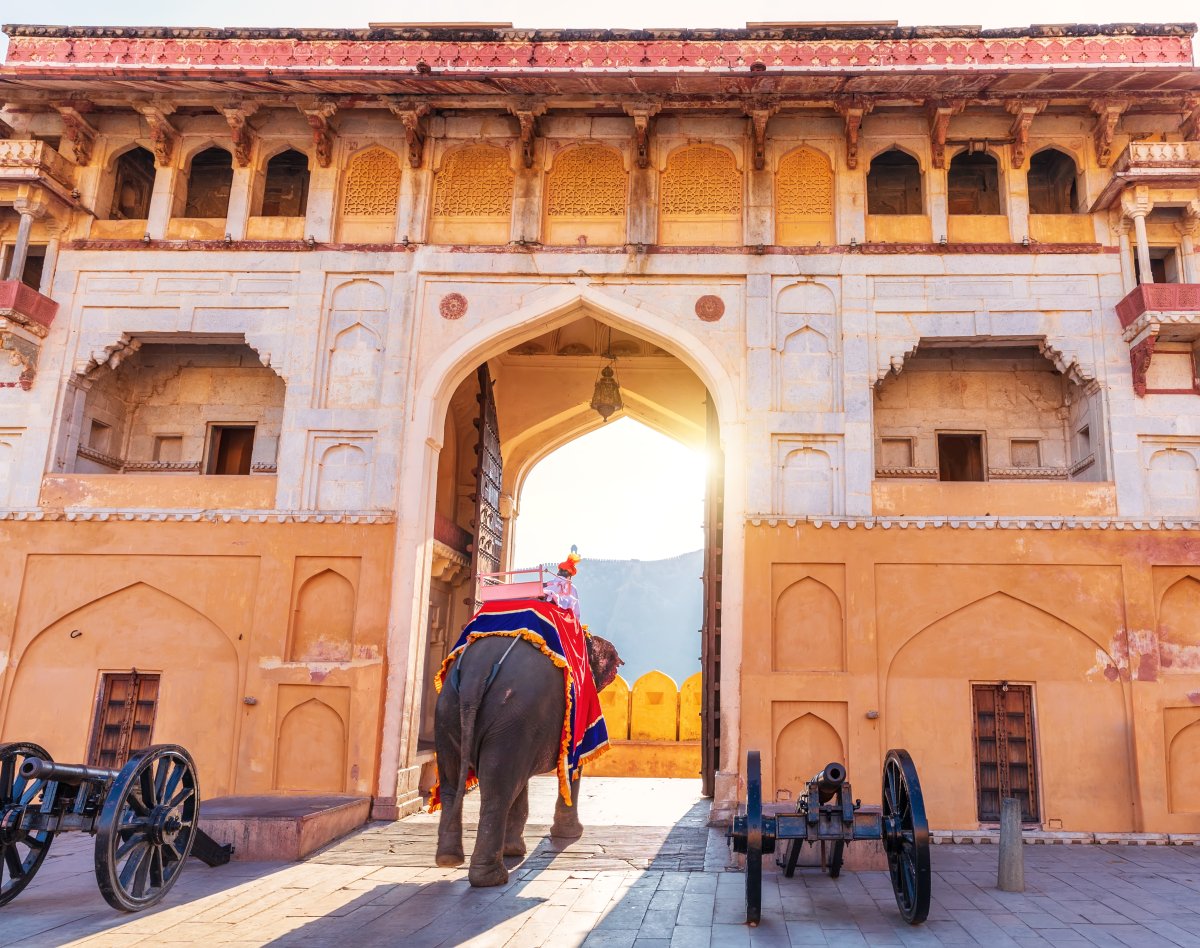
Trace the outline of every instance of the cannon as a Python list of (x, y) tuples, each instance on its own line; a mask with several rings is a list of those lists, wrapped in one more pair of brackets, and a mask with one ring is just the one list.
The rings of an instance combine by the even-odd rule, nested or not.
[(910, 924), (919, 924), (927, 918), (931, 894), (931, 882), (928, 823), (916, 768), (906, 749), (891, 749), (886, 755), (882, 777), (882, 806), (865, 806), (853, 798), (845, 766), (833, 761), (809, 781), (793, 812), (763, 812), (760, 753), (752, 749), (747, 756), (747, 802), (740, 806), (729, 833), (734, 852), (745, 854), (747, 923), (755, 927), (761, 919), (762, 856), (776, 852), (778, 841), (786, 844), (776, 860), (787, 878), (793, 877), (802, 845), (820, 843), (824, 862), (831, 878), (840, 875), (845, 846), (857, 840), (881, 840), (887, 857), (889, 875), (901, 916)]
[(158, 903), (175, 883), (189, 854), (212, 866), (228, 863), (234, 847), (220, 845), (199, 828), (199, 790), (195, 765), (189, 753), (178, 745), (156, 745), (134, 753), (120, 770), (55, 763), (44, 748), (29, 742), (0, 744), (0, 906), (10, 902), (29, 884), (43, 862), (55, 836), (62, 832), (85, 832), (95, 836), (95, 873), (102, 896), (114, 908), (133, 913)]

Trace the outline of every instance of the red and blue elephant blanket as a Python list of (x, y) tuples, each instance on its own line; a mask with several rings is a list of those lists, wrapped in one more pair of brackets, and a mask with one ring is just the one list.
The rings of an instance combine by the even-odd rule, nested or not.
[[(454, 663), (471, 642), (488, 636), (521, 637), (540, 651), (564, 673), (565, 711), (557, 769), (560, 793), (567, 806), (573, 805), (570, 786), (585, 763), (602, 755), (610, 748), (606, 725), (588, 660), (587, 633), (572, 613), (550, 602), (535, 599), (486, 602), (464, 629), (455, 647), (444, 661), (435, 679), (435, 687), (439, 693)], [(430, 812), (441, 806), (439, 788), (435, 786), (430, 797)], [(473, 774), (468, 774), (468, 790), (477, 783)]]

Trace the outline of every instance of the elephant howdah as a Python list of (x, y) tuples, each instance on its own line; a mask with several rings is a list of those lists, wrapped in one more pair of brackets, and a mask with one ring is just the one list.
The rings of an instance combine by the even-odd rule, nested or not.
[(574, 838), (582, 834), (576, 806), (581, 768), (610, 748), (597, 692), (615, 678), (620, 661), (610, 643), (585, 632), (572, 611), (549, 601), (529, 599), (487, 602), (467, 626), (437, 675), (436, 742), (439, 782), (430, 799), (431, 810), (441, 807), (437, 860), (439, 867), (462, 864), (462, 801), (467, 790), (478, 781), (481, 790), (480, 821), (468, 879), (476, 886), (499, 885), (508, 879), (502, 856), (524, 856), (523, 832), (528, 813), (528, 779), (537, 774), (557, 770), (560, 791), (551, 836)]

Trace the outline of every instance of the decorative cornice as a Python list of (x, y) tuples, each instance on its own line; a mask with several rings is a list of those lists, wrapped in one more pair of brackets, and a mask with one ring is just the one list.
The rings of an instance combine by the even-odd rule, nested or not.
[(1162, 530), (1175, 532), (1188, 531), (1200, 531), (1200, 519), (1174, 518), (1158, 518), (1136, 519), (1030, 516), (1024, 517), (923, 516), (903, 517), (784, 517), (776, 515), (753, 514), (745, 517), (746, 523), (755, 527), (793, 527), (810, 525), (816, 528), (873, 530), (942, 528), (975, 530), (1091, 530), (1134, 531)]
[(36, 508), (32, 509), (0, 509), (0, 522), (161, 522), (264, 523), (391, 524), (395, 522), (395, 512), (389, 510), (371, 511), (222, 510), (156, 509), (74, 508)]
[(908, 479), (937, 480), (939, 472), (937, 468), (913, 467), (885, 467), (876, 469), (875, 473), (876, 479)]
[(1069, 473), (1066, 467), (1059, 468), (1037, 467), (988, 467), (988, 477), (992, 480), (1067, 480)]

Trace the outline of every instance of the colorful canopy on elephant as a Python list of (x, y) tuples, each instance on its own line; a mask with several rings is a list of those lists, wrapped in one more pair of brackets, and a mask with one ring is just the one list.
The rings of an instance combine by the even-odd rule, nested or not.
[[(537, 648), (555, 665), (563, 670), (566, 705), (557, 771), (561, 795), (566, 805), (573, 805), (570, 787), (584, 763), (601, 755), (610, 748), (607, 729), (588, 659), (587, 634), (574, 614), (552, 602), (530, 599), (486, 602), (466, 627), (454, 649), (445, 660), (434, 682), (438, 692), (453, 664), (471, 642), (487, 636), (521, 637)], [(435, 786), (430, 802), (431, 810), (435, 808), (440, 796)]]

